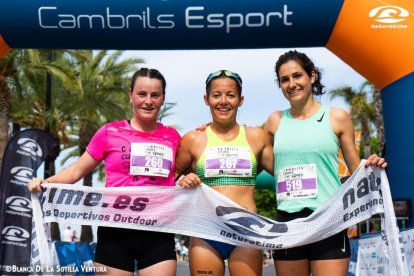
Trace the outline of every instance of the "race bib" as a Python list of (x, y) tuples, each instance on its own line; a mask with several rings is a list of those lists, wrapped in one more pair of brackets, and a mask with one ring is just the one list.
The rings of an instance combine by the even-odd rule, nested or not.
[(224, 176), (239, 177), (252, 177), (252, 167), (250, 157), (250, 150), (249, 148), (233, 146), (216, 146), (214, 147), (207, 147), (205, 151), (205, 177), (220, 177)]
[(173, 157), (173, 151), (170, 147), (163, 145), (155, 143), (132, 143), (131, 146), (130, 171), (130, 175), (138, 175), (151, 176), (168, 177), (170, 173), (172, 165)]
[(294, 166), (286, 167), (278, 171), (278, 177), (277, 194), (278, 200), (289, 200), (301, 198), (315, 198), (317, 195), (317, 179), (316, 164), (307, 164), (305, 165), (298, 165)]

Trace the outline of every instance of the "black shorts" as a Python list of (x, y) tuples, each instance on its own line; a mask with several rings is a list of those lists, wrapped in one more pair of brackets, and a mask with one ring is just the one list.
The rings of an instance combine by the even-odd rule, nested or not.
[[(350, 257), (350, 243), (345, 230), (328, 238), (317, 242), (293, 248), (277, 250), (274, 250), (272, 255), (274, 260), (289, 261), (307, 259), (311, 261), (314, 260), (322, 260), (341, 259)], [(278, 210), (276, 216), (276, 221), (281, 222), (286, 222), (298, 218), (308, 217), (313, 211), (309, 209), (305, 209), (295, 213), (289, 213)]]
[(97, 235), (98, 235), (95, 257), (95, 261), (104, 265), (123, 270), (133, 272), (135, 271), (135, 261), (137, 261), (137, 269), (140, 270), (160, 262), (168, 260), (176, 260), (175, 244), (174, 239), (174, 234), (118, 228), (106, 227), (98, 227)]

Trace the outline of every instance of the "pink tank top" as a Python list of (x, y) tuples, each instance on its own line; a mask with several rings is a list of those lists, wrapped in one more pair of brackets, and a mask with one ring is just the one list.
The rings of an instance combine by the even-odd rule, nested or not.
[(173, 128), (165, 126), (159, 122), (156, 131), (150, 132), (141, 132), (136, 130), (131, 127), (127, 120), (116, 122), (112, 122), (104, 125), (94, 135), (86, 149), (91, 156), (98, 161), (104, 161), (106, 172), (105, 187), (112, 187), (139, 186), (174, 186), (174, 180), (175, 158), (179, 142), (181, 138), (178, 132)]

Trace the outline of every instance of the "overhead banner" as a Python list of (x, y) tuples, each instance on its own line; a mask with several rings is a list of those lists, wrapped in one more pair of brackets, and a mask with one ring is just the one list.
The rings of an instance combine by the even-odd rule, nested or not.
[[(414, 155), (414, 149), (411, 145), (414, 138), (414, 129), (404, 127), (411, 124), (413, 117), (411, 108), (414, 104), (414, 97), (410, 91), (414, 83), (414, 1), (350, 0), (229, 0), (225, 1), (215, 0), (87, 0), (26, 0), (10, 1), (2, 0), (0, 4), (0, 59), (14, 48), (65, 49), (174, 50), (280, 48), (325, 47), (367, 79), (371, 83), (382, 90), (387, 147), (387, 160), (389, 164), (399, 164), (387, 168), (395, 196), (414, 197), (414, 190), (406, 185), (406, 180), (412, 177), (409, 157)], [(395, 113), (395, 106), (399, 107), (399, 114)]]
[[(0, 1), (0, 34), (11, 48), (20, 48), (131, 49), (215, 49), (219, 40), (221, 49), (320, 46), (327, 43), (342, 5), (342, 1), (307, 0), (305, 6), (302, 0), (284, 0), (280, 1), (256, 0), (253, 6), (250, 0), (229, 0), (225, 1), (213, 0), (169, 0), (165, 1), (143, 0), (138, 1), (118, 0), (72, 0), (68, 1), (54, 0), (21, 0), (17, 1)], [(315, 7), (311, 13), (306, 6)]]
[(29, 129), (20, 132), (13, 136), (6, 147), (3, 159), (1, 174), (0, 191), (0, 268), (4, 267), (19, 266), (25, 267), (30, 265), (31, 243), (32, 214), (32, 210), (29, 192), (26, 185), (32, 178), (36, 176), (36, 171), (43, 162), (50, 151), (57, 143), (49, 134), (42, 130), (36, 129)]
[(337, 233), (352, 225), (369, 218), (374, 214), (381, 213), (384, 248), (388, 253), (391, 275), (409, 275), (405, 264), (397, 226), (387, 179), (384, 171), (377, 168), (364, 169), (364, 161), (357, 170), (331, 199), (317, 209), (311, 216), (285, 223), (280, 223), (247, 211), (216, 191), (204, 185), (199, 188), (191, 189), (160, 187), (93, 188), (61, 184), (46, 184), (40, 196), (32, 195), (32, 199), (36, 236), (33, 240), (33, 247), (32, 263), (38, 267), (52, 265), (44, 229), (47, 222), (70, 222), (76, 224), (106, 226), (174, 233), (215, 240), (239, 246), (262, 249), (283, 249), (319, 241)]

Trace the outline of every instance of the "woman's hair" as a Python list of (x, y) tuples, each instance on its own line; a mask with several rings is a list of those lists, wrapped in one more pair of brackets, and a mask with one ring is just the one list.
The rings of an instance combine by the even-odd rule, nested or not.
[(162, 90), (164, 97), (166, 92), (165, 90), (166, 88), (166, 82), (164, 77), (158, 70), (154, 69), (144, 68), (140, 68), (139, 70), (135, 72), (133, 76), (132, 76), (130, 89), (131, 91), (132, 92), (134, 88), (136, 80), (139, 77), (147, 77), (151, 79), (156, 79), (160, 80), (162, 85), (163, 91)]
[(282, 65), (292, 60), (298, 63), (302, 67), (309, 77), (311, 77), (313, 71), (315, 74), (315, 80), (312, 86), (312, 93), (317, 96), (325, 93), (324, 88), (325, 87), (321, 82), (322, 75), (318, 68), (314, 64), (306, 54), (292, 50), (287, 52), (280, 56), (276, 63), (275, 67), (275, 71), (277, 76), (277, 80), (280, 86), (279, 70)]

